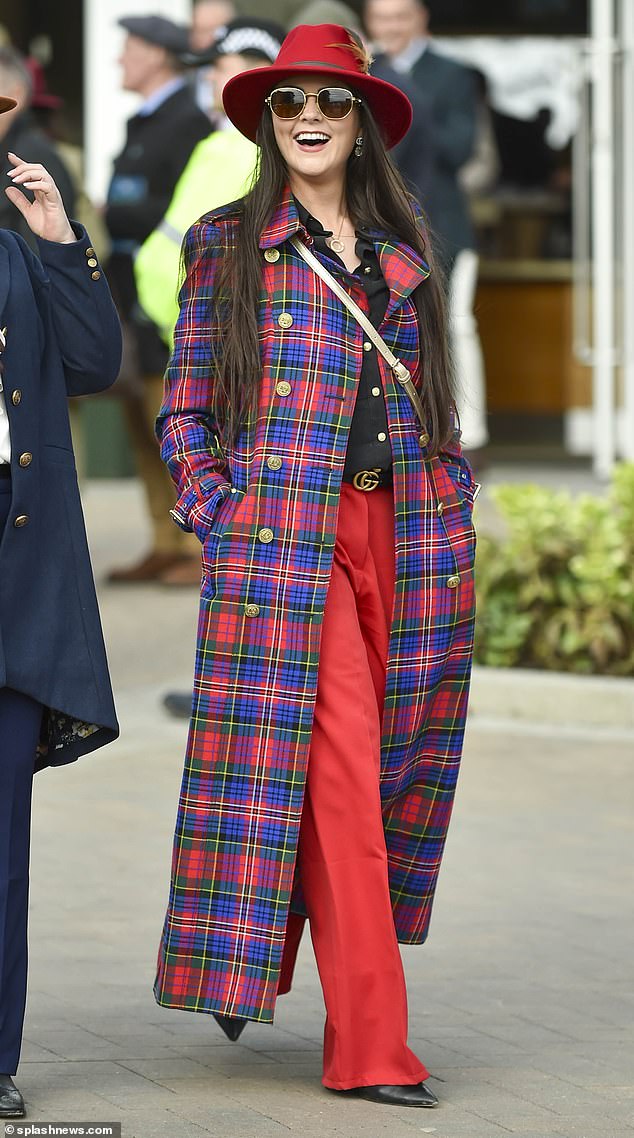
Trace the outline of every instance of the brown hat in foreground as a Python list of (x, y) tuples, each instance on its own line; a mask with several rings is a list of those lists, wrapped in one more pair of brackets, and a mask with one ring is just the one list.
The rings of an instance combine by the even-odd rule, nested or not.
[(16, 100), (12, 99), (12, 98), (0, 96), (0, 114), (4, 112), (8, 111), (14, 108), (17, 104)]

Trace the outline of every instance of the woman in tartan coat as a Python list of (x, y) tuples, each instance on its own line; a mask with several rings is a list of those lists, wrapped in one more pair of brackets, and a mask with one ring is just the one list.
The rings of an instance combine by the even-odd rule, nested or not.
[[(203, 567), (192, 717), (176, 829), (170, 896), (154, 994), (161, 1005), (211, 1013), (235, 1040), (249, 1019), (271, 1023), (277, 995), (288, 990), (303, 920), (307, 913), (327, 1009), (323, 1082), (380, 1103), (435, 1106), (424, 1066), (407, 1046), (407, 1003), (398, 943), (424, 942), (452, 804), (462, 747), (472, 653), (474, 537), (471, 516), (475, 486), (454, 426), (442, 296), (416, 208), (385, 153), (408, 130), (411, 108), (401, 91), (371, 76), (361, 41), (340, 25), (323, 25), (291, 31), (273, 67), (241, 73), (224, 87), (224, 104), (231, 121), (261, 146), (260, 176), (247, 198), (203, 217), (187, 234), (184, 249), (186, 275), (158, 431), (164, 456), (179, 491), (173, 519), (202, 541)], [(297, 235), (359, 303), (412, 374), (428, 420), (422, 427), (406, 395), (353, 316), (290, 244)]]

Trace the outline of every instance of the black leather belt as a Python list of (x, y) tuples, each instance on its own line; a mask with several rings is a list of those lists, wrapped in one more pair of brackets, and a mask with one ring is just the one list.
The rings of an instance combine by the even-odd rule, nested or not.
[(386, 471), (377, 468), (373, 468), (369, 470), (361, 470), (352, 475), (344, 475), (344, 481), (350, 484), (356, 489), (363, 492), (370, 492), (378, 488), (393, 486), (392, 468)]

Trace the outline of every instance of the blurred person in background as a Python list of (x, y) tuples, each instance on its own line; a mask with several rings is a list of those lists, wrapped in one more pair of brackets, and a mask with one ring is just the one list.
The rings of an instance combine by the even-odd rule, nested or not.
[[(57, 185), (66, 211), (69, 216), (74, 216), (76, 195), (72, 177), (55, 147), (38, 126), (30, 110), (33, 87), (31, 75), (26, 62), (20, 54), (10, 46), (1, 46), (0, 51), (0, 88), (6, 96), (15, 101), (15, 107), (0, 117), (0, 146), (5, 156), (10, 151), (18, 154), (27, 161), (44, 165)], [(21, 235), (32, 248), (36, 249), (36, 241), (23, 215), (4, 194), (0, 194), (0, 228), (13, 230)]]
[(125, 17), (117, 21), (126, 33), (121, 59), (123, 89), (141, 95), (141, 106), (128, 122), (125, 146), (116, 158), (107, 196), (105, 220), (112, 244), (107, 270), (124, 329), (124, 365), (115, 391), (121, 398), (133, 455), (144, 492), (151, 525), (151, 549), (136, 563), (111, 570), (107, 579), (116, 583), (159, 582), (164, 571), (190, 558), (199, 563), (199, 553), (192, 541), (175, 531), (168, 514), (174, 502), (173, 489), (160, 460), (153, 426), (162, 399), (163, 375), (168, 353), (155, 327), (138, 306), (133, 266), (135, 253), (164, 216), (178, 180), (196, 144), (209, 133), (211, 126), (185, 81), (180, 57), (188, 47), (188, 30), (159, 15)]
[(210, 48), (218, 35), (236, 16), (235, 5), (229, 0), (195, 0), (192, 11), (189, 43), (191, 51), (197, 53), (202, 53)]
[[(178, 291), (180, 252), (185, 233), (196, 220), (208, 211), (244, 195), (255, 172), (258, 153), (257, 147), (228, 120), (222, 108), (222, 92), (227, 81), (240, 72), (273, 64), (285, 34), (283, 28), (272, 21), (239, 18), (230, 22), (213, 45), (200, 56), (201, 67), (213, 62), (215, 74), (214, 86), (215, 108), (219, 115), (219, 129), (211, 133), (196, 146), (178, 182), (165, 216), (143, 244), (135, 258), (134, 269), (139, 301), (143, 309), (156, 325), (166, 344), (171, 348), (174, 327), (178, 314)], [(195, 578), (199, 584), (200, 571)]]
[[(135, 260), (135, 273), (139, 303), (158, 328), (165, 342), (171, 347), (173, 331), (178, 314), (177, 288), (181, 245), (186, 232), (192, 223), (208, 211), (242, 196), (246, 191), (256, 169), (257, 147), (240, 133), (226, 117), (222, 109), (222, 92), (227, 81), (240, 72), (269, 65), (276, 59), (285, 31), (273, 22), (242, 18), (230, 22), (210, 49), (202, 55), (202, 61), (214, 65), (214, 98), (221, 128), (213, 132), (196, 146), (177, 184), (172, 200), (165, 216), (140, 249)], [(163, 572), (162, 583), (174, 585), (199, 585), (201, 572), (200, 559), (196, 557), (175, 565)], [(175, 712), (175, 701), (187, 716), (191, 711), (191, 693), (171, 693), (166, 697), (168, 710)]]
[[(178, 283), (182, 240), (190, 225), (209, 210), (241, 197), (246, 192), (255, 172), (258, 152), (255, 144), (245, 137), (225, 116), (222, 107), (222, 91), (226, 82), (240, 72), (273, 64), (284, 37), (284, 29), (275, 22), (244, 18), (230, 22), (210, 49), (202, 54), (204, 62), (212, 62), (215, 70), (214, 94), (221, 127), (197, 145), (179, 180), (166, 215), (141, 248), (135, 260), (135, 273), (139, 303), (158, 328), (166, 344), (171, 347), (174, 327), (178, 314)], [(200, 563), (199, 559), (176, 564), (162, 575), (163, 583), (183, 586), (200, 584)], [(178, 717), (190, 717), (192, 701), (191, 692), (169, 692), (163, 702), (167, 710)]]
[[(473, 641), (474, 478), (458, 444), (443, 299), (420, 210), (386, 153), (409, 129), (412, 108), (401, 90), (369, 74), (369, 59), (360, 38), (341, 25), (298, 26), (287, 35), (274, 66), (243, 71), (227, 82), (222, 98), (227, 116), (260, 150), (259, 175), (245, 198), (205, 214), (187, 233), (184, 250), (186, 276), (157, 431), (178, 492), (173, 519), (202, 542), (203, 560), (193, 705), (175, 837), (169, 902), (159, 953), (155, 995), (160, 1005), (213, 1015), (230, 1040), (237, 1040), (249, 1021), (272, 1022), (278, 995), (288, 991), (307, 913), (326, 1006), (323, 1082), (331, 1090), (394, 1106), (433, 1107), (438, 1099), (424, 1081), (429, 1072), (407, 1045), (407, 993), (398, 942), (421, 943), (427, 934), (462, 748)], [(378, 329), (399, 355), (388, 368)], [(364, 312), (368, 327), (343, 302), (354, 297)]]
[[(31, 799), (34, 770), (69, 763), (117, 738), (118, 731), (76, 477), (66, 398), (102, 391), (115, 380), (121, 356), (121, 333), (106, 281), (84, 228), (68, 220), (58, 188), (47, 169), (12, 152), (8, 154), (10, 186), (3, 195), (36, 238), (39, 258), (14, 231), (0, 229), (0, 620), (0, 1120), (24, 1116), (24, 1100), (13, 1080), (20, 1057), (27, 984), (27, 940)], [(14, 112), (14, 99), (0, 95), (0, 115)]]
[[(484, 364), (474, 310), (478, 262), (467, 197), (460, 183), (460, 171), (473, 155), (476, 139), (479, 94), (474, 74), (469, 69), (434, 50), (430, 34), (430, 12), (423, 0), (365, 0), (363, 10), (364, 23), (371, 40), (387, 58), (392, 68), (411, 79), (428, 101), (433, 133), (434, 162), (428, 189), (423, 201), (436, 241), (436, 251), (448, 276), (450, 321), (453, 353), (457, 378), (457, 398), (463, 445), (474, 465), (483, 465), (488, 437)], [(380, 69), (380, 58), (375, 65)]]
[[(193, 56), (203, 56), (212, 46), (217, 37), (236, 16), (235, 7), (231, 0), (196, 0), (192, 10), (189, 43), (190, 50)], [(193, 78), (193, 84), (198, 104), (210, 117), (214, 129), (220, 129), (220, 117), (217, 110), (217, 100), (214, 90), (214, 73), (213, 66), (199, 64)]]

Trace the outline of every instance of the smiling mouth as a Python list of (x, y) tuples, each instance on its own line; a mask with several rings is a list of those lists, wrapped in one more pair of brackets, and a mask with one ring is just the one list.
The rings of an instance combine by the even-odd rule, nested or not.
[(326, 145), (330, 140), (330, 136), (322, 132), (303, 131), (294, 136), (295, 143), (303, 150), (314, 150), (319, 149)]

